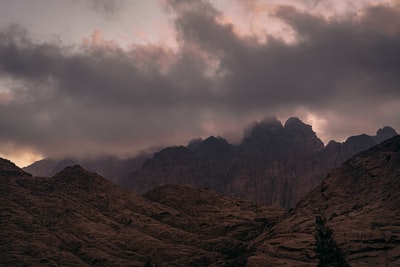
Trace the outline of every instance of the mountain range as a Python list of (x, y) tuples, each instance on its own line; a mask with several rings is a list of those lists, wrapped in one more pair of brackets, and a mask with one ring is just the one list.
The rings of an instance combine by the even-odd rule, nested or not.
[(252, 126), (239, 145), (232, 145), (222, 137), (211, 137), (204, 139), (194, 139), (186, 146), (178, 146), (168, 147), (157, 152), (152, 155), (146, 154), (122, 160), (114, 157), (106, 157), (89, 160), (66, 159), (60, 160), (44, 159), (23, 169), (37, 176), (51, 176), (67, 166), (78, 164), (91, 171), (95, 171), (121, 186), (142, 194), (160, 185), (172, 184), (208, 188), (212, 189), (223, 194), (251, 201), (289, 208), (294, 206), (302, 196), (320, 183), (328, 171), (338, 166), (352, 156), (361, 151), (369, 148), (398, 134), (393, 128), (387, 126), (378, 130), (375, 136), (371, 136), (364, 134), (349, 137), (346, 141), (342, 143), (331, 141), (325, 146), (309, 125), (294, 117), (288, 119), (283, 125), (278, 119), (271, 117)]
[(400, 266), (400, 252), (400, 136), (396, 136), (352, 157), (326, 175), (322, 182), (303, 197), (290, 210), (222, 195), (210, 189), (173, 185), (158, 186), (142, 195), (119, 187), (95, 173), (87, 171), (78, 165), (67, 167), (52, 177), (36, 177), (17, 167), (8, 160), (0, 159), (0, 265), (7, 266), (192, 266)]

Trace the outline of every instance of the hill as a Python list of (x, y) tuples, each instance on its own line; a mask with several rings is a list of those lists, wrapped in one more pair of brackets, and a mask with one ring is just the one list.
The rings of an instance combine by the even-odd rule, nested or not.
[[(183, 187), (168, 187), (156, 188), (144, 197), (132, 193), (120, 188), (98, 175), (87, 171), (79, 166), (68, 167), (51, 178), (41, 177), (34, 177), (18, 168), (9, 161), (0, 160), (0, 208), (1, 212), (0, 227), (0, 266), (38, 266), (42, 265), (63, 266), (200, 266), (216, 265), (221, 266), (243, 265), (249, 253), (246, 247), (247, 242), (275, 223), (283, 210), (226, 197), (205, 189), (200, 190)], [(186, 205), (180, 205), (184, 200)]]

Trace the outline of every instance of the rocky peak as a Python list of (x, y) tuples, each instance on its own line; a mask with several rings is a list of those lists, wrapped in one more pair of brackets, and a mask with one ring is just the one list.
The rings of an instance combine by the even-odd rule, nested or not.
[(377, 131), (376, 135), (374, 138), (374, 140), (378, 143), (380, 143), (394, 136), (398, 135), (398, 134), (395, 129), (391, 128), (393, 127), (386, 126), (382, 128), (381, 128)]
[(311, 126), (304, 123), (299, 119), (295, 117), (291, 117), (286, 121), (284, 127), (281, 122), (275, 118), (270, 118), (254, 125), (249, 134), (242, 142), (242, 146), (252, 149), (267, 151), (271, 152), (278, 151), (287, 148), (294, 148), (305, 149), (308, 151), (318, 151), (324, 149), (324, 144), (316, 135)]
[(65, 179), (63, 178), (72, 179), (78, 177), (84, 176), (88, 176), (90, 173), (84, 169), (84, 168), (77, 164), (75, 165), (66, 167), (55, 175), (54, 178)]
[(375, 142), (373, 137), (370, 136), (365, 134), (360, 134), (362, 135), (353, 136), (349, 137), (343, 144), (343, 149), (347, 152), (349, 158), (350, 157), (355, 154), (362, 151), (367, 149), (377, 144)]
[(312, 126), (310, 126), (306, 124), (298, 118), (296, 117), (291, 117), (285, 122), (284, 127), (286, 130), (295, 129), (307, 129)]
[(281, 143), (284, 130), (282, 123), (275, 117), (270, 118), (266, 119), (261, 122), (257, 123), (252, 127), (248, 136), (244, 138), (241, 145), (246, 148), (253, 150), (269, 151), (270, 152), (279, 149), (279, 143)]
[(293, 144), (302, 148), (306, 148), (308, 150), (314, 151), (318, 151), (324, 148), (323, 142), (317, 137), (315, 132), (312, 130), (312, 126), (308, 125), (304, 123), (299, 119), (295, 117), (290, 117), (286, 122), (284, 126), (285, 134), (288, 138), (288, 141)]
[(201, 145), (205, 145), (207, 146), (212, 145), (210, 146), (217, 145), (227, 145), (228, 143), (224, 138), (220, 137), (210, 136), (201, 143)]
[(325, 149), (328, 150), (339, 150), (341, 146), (341, 143), (333, 140), (330, 140)]
[(232, 146), (223, 138), (219, 137), (210, 136), (199, 144), (196, 150), (194, 150), (195, 154), (201, 158), (206, 157), (213, 157), (218, 156), (223, 157), (230, 153), (231, 149)]
[(23, 176), (31, 176), (30, 174), (24, 171), (18, 167), (12, 162), (6, 159), (0, 158), (0, 176), (4, 175)]
[(53, 178), (61, 184), (66, 186), (66, 188), (74, 187), (78, 187), (87, 191), (97, 190), (105, 186), (109, 186), (111, 183), (102, 177), (95, 173), (90, 172), (86, 170), (79, 165), (75, 165), (73, 166), (69, 166), (60, 172), (56, 174)]
[(270, 137), (275, 137), (275, 136), (280, 134), (283, 130), (283, 126), (281, 122), (275, 117), (272, 117), (255, 124), (250, 133), (249, 139), (250, 138), (259, 138), (264, 139)]
[(196, 138), (191, 140), (190, 141), (187, 146), (187, 149), (191, 151), (197, 150), (200, 145), (203, 141), (203, 139), (199, 137), (200, 138)]

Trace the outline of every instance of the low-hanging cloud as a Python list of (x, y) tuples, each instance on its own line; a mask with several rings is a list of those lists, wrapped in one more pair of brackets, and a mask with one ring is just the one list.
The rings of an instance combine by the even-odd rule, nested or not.
[(138, 151), (147, 147), (183, 143), (193, 137), (210, 134), (223, 134), (230, 131), (240, 132), (248, 122), (273, 114), (283, 117), (296, 115), (296, 111), (303, 110), (325, 118), (327, 122), (323, 130), (326, 136), (337, 137), (344, 133), (337, 130), (348, 127), (352, 133), (389, 124), (400, 129), (400, 121), (397, 115), (400, 105), (400, 11), (398, 7), (386, 5), (369, 7), (357, 15), (338, 18), (327, 18), (302, 11), (290, 6), (280, 6), (274, 14), (296, 32), (296, 42), (288, 43), (275, 36), (268, 36), (267, 42), (260, 42), (253, 36), (237, 36), (231, 24), (221, 24), (218, 19), (222, 14), (208, 1), (166, 1), (165, 3), (173, 13), (178, 45), (178, 50), (156, 45), (134, 45), (129, 49), (100, 46), (70, 47), (55, 43), (34, 40), (27, 31), (15, 25), (0, 32), (0, 73), (2, 78), (13, 82), (1, 95), (0, 108), (0, 141), (32, 148), (46, 155), (109, 153), (122, 153)]

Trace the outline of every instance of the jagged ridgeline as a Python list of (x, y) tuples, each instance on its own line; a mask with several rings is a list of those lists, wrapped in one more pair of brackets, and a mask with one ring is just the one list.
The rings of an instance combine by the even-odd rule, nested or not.
[(253, 201), (285, 207), (293, 207), (301, 197), (320, 183), (330, 169), (338, 166), (352, 156), (361, 151), (369, 148), (397, 134), (395, 130), (389, 127), (384, 127), (378, 130), (376, 136), (369, 136), (365, 134), (350, 137), (343, 143), (332, 141), (325, 146), (312, 129), (310, 125), (305, 124), (297, 118), (290, 118), (283, 124), (275, 118), (271, 118), (255, 124), (247, 130), (241, 143), (237, 145), (232, 145), (222, 138), (212, 136), (204, 140), (200, 139), (194, 139), (186, 146), (178, 146), (165, 148), (154, 154), (142, 154), (136, 157), (122, 160), (114, 157), (103, 157), (88, 160), (68, 159), (58, 160), (46, 159), (33, 164), (24, 170), (38, 176), (51, 176), (66, 167), (78, 163), (87, 169), (97, 172), (119, 185), (143, 194), (158, 185), (171, 184), (211, 188), (221, 193)]
[(376, 136), (361, 135), (348, 138), (344, 143), (331, 142), (325, 147), (310, 126), (295, 118), (288, 119), (284, 125), (274, 117), (253, 125), (239, 145), (229, 144), (225, 139), (218, 137), (210, 137), (204, 140), (195, 140), (187, 146), (170, 147), (162, 150), (154, 155), (152, 159), (146, 161), (141, 169), (136, 171), (126, 179), (125, 185), (137, 192), (142, 193), (160, 184), (179, 184), (211, 188), (221, 193), (245, 199), (289, 208), (294, 206), (300, 198), (321, 182), (329, 170), (338, 166), (353, 155), (397, 134), (390, 126), (379, 129)]

